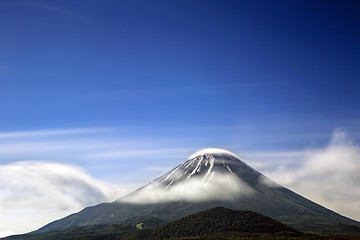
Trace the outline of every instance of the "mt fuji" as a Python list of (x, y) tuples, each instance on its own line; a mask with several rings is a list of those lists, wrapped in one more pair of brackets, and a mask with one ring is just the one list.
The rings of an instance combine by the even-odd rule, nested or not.
[(169, 172), (151, 182), (142, 188), (117, 201), (124, 201), (142, 203), (154, 203), (180, 200), (196, 202), (202, 201), (221, 200), (233, 200), (237, 198), (253, 194), (255, 189), (259, 190), (264, 186), (275, 186), (276, 184), (243, 162), (234, 154), (228, 151), (220, 149), (209, 148), (200, 151), (190, 156), (189, 160), (178, 166)]
[(164, 222), (172, 221), (197, 212), (216, 207), (224, 207), (236, 210), (247, 210), (261, 213), (301, 231), (308, 231), (338, 233), (345, 233), (360, 232), (360, 223), (345, 217), (313, 202), (274, 182), (242, 161), (233, 153), (220, 149), (209, 148), (200, 151), (190, 156), (188, 160), (151, 182), (126, 196), (111, 203), (104, 203), (86, 208), (79, 212), (51, 223), (41, 228), (35, 232), (44, 232), (64, 229), (77, 226), (114, 223), (129, 223), (134, 224), (151, 219), (157, 219)]

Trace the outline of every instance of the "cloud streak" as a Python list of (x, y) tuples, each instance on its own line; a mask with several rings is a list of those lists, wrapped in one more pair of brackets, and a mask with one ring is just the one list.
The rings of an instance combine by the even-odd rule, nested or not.
[(124, 149), (124, 150), (101, 152), (95, 154), (89, 155), (89, 157), (94, 158), (108, 159), (119, 158), (139, 157), (150, 156), (154, 156), (158, 158), (160, 157), (164, 158), (165, 157), (174, 157), (175, 155), (182, 156), (183, 156), (185, 151), (186, 152), (193, 150), (194, 149), (188, 148), (168, 148), (164, 149), (136, 149), (130, 150)]
[(71, 129), (52, 129), (42, 130), (22, 131), (2, 132), (0, 132), (0, 138), (8, 138), (27, 137), (45, 136), (64, 135), (69, 135), (78, 134), (91, 133), (102, 132), (110, 129), (102, 128), (73, 128)]

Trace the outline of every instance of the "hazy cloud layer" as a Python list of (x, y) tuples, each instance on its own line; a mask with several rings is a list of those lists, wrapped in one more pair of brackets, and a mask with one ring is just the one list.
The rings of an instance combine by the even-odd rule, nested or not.
[[(74, 166), (51, 162), (29, 161), (23, 161), (0, 166), (0, 215), (2, 216), (0, 220), (0, 233), (8, 230), (15, 231), (29, 231), (40, 226), (38, 224), (45, 224), (57, 217), (61, 217), (76, 211), (78, 211), (87, 206), (106, 201), (112, 201), (126, 192), (126, 189), (120, 189), (93, 178), (88, 175), (81, 169)], [(17, 222), (18, 229), (13, 228), (13, 222)], [(23, 229), (23, 224), (27, 225), (29, 229)]]
[(137, 194), (122, 200), (137, 203), (154, 203), (183, 200), (188, 201), (195, 201), (218, 200), (233, 199), (241, 195), (247, 195), (252, 193), (252, 189), (239, 179), (230, 175), (220, 174), (215, 173), (211, 176), (209, 181), (204, 182), (202, 178), (198, 178), (194, 177), (184, 181), (175, 184), (166, 189), (156, 184), (151, 184), (140, 190)]
[(360, 220), (360, 146), (355, 145), (348, 137), (346, 133), (337, 129), (333, 134), (330, 144), (324, 149), (319, 150), (307, 151), (303, 158), (299, 160), (300, 165), (295, 169), (286, 165), (279, 166), (276, 170), (265, 172), (266, 175), (280, 184), (284, 185), (301, 194), (329, 208), (355, 219)]

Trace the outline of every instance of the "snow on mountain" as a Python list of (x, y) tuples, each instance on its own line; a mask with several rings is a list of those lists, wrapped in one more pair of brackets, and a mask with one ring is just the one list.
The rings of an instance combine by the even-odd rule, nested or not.
[(266, 177), (262, 175), (240, 160), (238, 156), (226, 150), (214, 148), (207, 148), (197, 152), (190, 156), (188, 160), (167, 173), (126, 197), (119, 200), (123, 202), (152, 203), (183, 200), (192, 201), (231, 200), (245, 195), (249, 195), (253, 193), (254, 189), (265, 182)]

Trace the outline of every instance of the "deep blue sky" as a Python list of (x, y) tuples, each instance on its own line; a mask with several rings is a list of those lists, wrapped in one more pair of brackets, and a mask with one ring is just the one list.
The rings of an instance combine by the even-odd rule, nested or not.
[[(359, 3), (355, 1), (98, 1), (11, 1), (0, 2), (0, 107), (1, 111), (0, 133), (89, 128), (108, 129), (100, 134), (82, 137), (101, 142), (103, 139), (124, 142), (159, 142), (154, 146), (148, 145), (148, 149), (191, 148), (186, 154), (203, 147), (221, 147), (238, 152), (252, 150), (293, 150), (323, 146), (329, 143), (332, 132), (337, 129), (345, 130), (356, 142), (359, 138), (360, 128), (360, 99), (359, 95), (360, 63)], [(59, 153), (42, 156), (24, 154), (20, 156), (11, 155), (3, 158), (2, 162), (29, 159), (59, 160)], [(60, 153), (61, 159), (79, 163), (79, 159), (64, 150)], [(5, 143), (17, 140), (2, 138)]]
[[(306, 123), (313, 120), (327, 122), (321, 128), (347, 127), (360, 118), (358, 107), (360, 102), (358, 85), (360, 56), (359, 5), (356, 1), (265, 1), (104, 1), (1, 1), (0, 22), (1, 44), (0, 48), (1, 82), (0, 104), (2, 116), (0, 120), (1, 131), (93, 126), (120, 126), (163, 127), (218, 125), (223, 126), (249, 124), (286, 131), (312, 131)], [(291, 122), (294, 126), (282, 126)]]
[[(60, 1), (36, 0), (1, 0), (0, 5), (0, 171), (17, 162), (27, 160), (72, 164), (83, 168), (93, 177), (115, 184), (144, 183), (182, 162), (196, 150), (206, 147), (222, 147), (234, 152), (264, 170), (271, 170), (282, 164), (295, 169), (306, 150), (326, 148), (331, 140), (351, 141), (357, 147), (360, 139), (360, 5), (358, 1), (280, 1), (166, 0), (162, 1), (114, 0), (64, 0)], [(0, 231), (26, 231), (9, 227)]]

